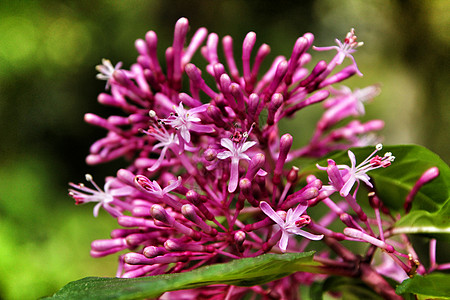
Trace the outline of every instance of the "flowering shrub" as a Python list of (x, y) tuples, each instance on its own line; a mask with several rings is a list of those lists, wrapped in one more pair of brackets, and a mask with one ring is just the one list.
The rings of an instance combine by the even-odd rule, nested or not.
[[(346, 87), (331, 87), (356, 74), (362, 76), (352, 55), (362, 43), (358, 42), (353, 29), (333, 47), (313, 47), (314, 35), (307, 33), (298, 38), (288, 59), (278, 55), (266, 72), (261, 70), (262, 63), (271, 50), (265, 43), (255, 52), (256, 34), (250, 31), (243, 41), (241, 61), (236, 61), (231, 36), (222, 38), (224, 64), (219, 61), (219, 37), (203, 28), (198, 29), (187, 44), (188, 21), (184, 17), (176, 23), (173, 44), (165, 50), (165, 73), (157, 57), (157, 36), (152, 30), (135, 43), (140, 56), (128, 71), (106, 60), (98, 68), (98, 78), (106, 81), (106, 92), (99, 95), (98, 102), (121, 109), (124, 114), (104, 117), (86, 113), (85, 122), (107, 129), (107, 135), (91, 146), (87, 163), (94, 165), (125, 156), (130, 164), (107, 179), (102, 190), (89, 174), (85, 178), (94, 188), (71, 183), (70, 194), (78, 204), (95, 201), (94, 217), (101, 207), (116, 219), (120, 228), (112, 230), (110, 238), (91, 242), (91, 255), (96, 258), (120, 252), (117, 278), (142, 278), (147, 281), (109, 279), (89, 279), (92, 288), (87, 295), (103, 297), (160, 297), (164, 299), (239, 299), (250, 293), (258, 294), (264, 299), (297, 299), (300, 285), (313, 285), (311, 290), (321, 297), (322, 292), (338, 290), (335, 276), (352, 277), (374, 295), (392, 299), (402, 298), (388, 276), (398, 283), (417, 274), (423, 275), (435, 270), (450, 268), (448, 264), (436, 264), (436, 234), (448, 233), (448, 219), (442, 224), (448, 214), (448, 202), (421, 187), (428, 182), (436, 187), (448, 184), (448, 167), (433, 154), (417, 146), (388, 147), (391, 152), (379, 155), (382, 147), (375, 132), (383, 128), (383, 120), (373, 120), (363, 123), (354, 118), (365, 114), (364, 104), (379, 93), (379, 87), (373, 86), (353, 91)], [(294, 134), (280, 134), (279, 120), (299, 116), (302, 109), (322, 102), (324, 111), (308, 144), (298, 149), (292, 149)], [(426, 270), (405, 233), (427, 233), (431, 238), (431, 266)], [(319, 51), (338, 50), (329, 62), (321, 61), (310, 67), (311, 49)], [(320, 158), (327, 158), (312, 167), (299, 168), (296, 162), (299, 157)], [(189, 61), (199, 49), (206, 61), (206, 68), (201, 69)], [(406, 179), (408, 157), (421, 151), (426, 153), (416, 159), (415, 168)], [(434, 220), (417, 222), (407, 219), (409, 213), (423, 218), (424, 212), (438, 215)], [(82, 294), (81, 281), (69, 291)], [(359, 242), (365, 245), (364, 252), (354, 250)], [(317, 209), (313, 219), (308, 213)], [(427, 210), (423, 203), (434, 206)], [(403, 293), (419, 293), (406, 289)]]

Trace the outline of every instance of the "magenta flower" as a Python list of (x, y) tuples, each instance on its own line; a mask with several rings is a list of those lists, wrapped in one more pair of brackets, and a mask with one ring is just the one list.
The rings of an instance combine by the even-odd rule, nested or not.
[[(166, 157), (166, 153), (168, 149), (178, 148), (179, 140), (175, 133), (171, 133), (166, 130), (163, 125), (159, 127), (155, 126), (150, 126), (148, 130), (149, 131), (141, 130), (146, 134), (156, 139), (160, 143), (156, 143), (153, 147), (152, 150), (161, 148), (160, 155), (158, 159), (149, 169), (150, 171), (154, 171), (158, 169), (165, 158)], [(174, 151), (175, 153), (178, 151)]]
[(242, 159), (250, 161), (250, 157), (244, 153), (250, 148), (258, 143), (254, 141), (250, 141), (246, 142), (248, 135), (247, 133), (244, 133), (242, 138), (238, 142), (233, 141), (229, 138), (221, 138), (221, 146), (228, 149), (228, 151), (224, 151), (217, 154), (217, 158), (224, 159), (231, 158), (230, 177), (228, 188), (228, 192), (233, 193), (236, 189), (238, 184), (239, 176), (239, 171), (238, 169), (239, 165), (239, 161)]
[(203, 105), (187, 110), (184, 109), (182, 102), (180, 102), (178, 107), (174, 105), (173, 109), (176, 113), (171, 114), (169, 118), (160, 120), (178, 130), (181, 136), (186, 143), (190, 143), (191, 137), (190, 131), (209, 133), (214, 132), (214, 128), (210, 125), (203, 125), (197, 123), (203, 121), (197, 116), (201, 113), (206, 111), (208, 105)]
[[(353, 28), (343, 42), (334, 47), (314, 48), (319, 51), (334, 49), (338, 52), (330, 62), (320, 61), (314, 66), (308, 65), (312, 60), (309, 52), (315, 37), (308, 32), (296, 40), (290, 57), (277, 56), (269, 65), (263, 60), (269, 55), (270, 47), (264, 43), (256, 50), (256, 33), (248, 33), (241, 45), (241, 58), (234, 55), (235, 43), (230, 36), (221, 37), (200, 27), (188, 40), (189, 21), (182, 17), (175, 26), (173, 43), (165, 49), (159, 49), (157, 34), (151, 30), (135, 44), (139, 54), (137, 61), (127, 70), (120, 69), (121, 63), (114, 66), (107, 60), (97, 67), (99, 79), (106, 80), (110, 92), (99, 94), (99, 103), (121, 110), (117, 114), (105, 117), (86, 113), (84, 121), (107, 130), (106, 136), (92, 144), (87, 160), (89, 164), (104, 163), (120, 157), (128, 163), (113, 177), (108, 177), (103, 191), (87, 176), (96, 189), (70, 183), (70, 194), (77, 203), (96, 202), (94, 216), (102, 207), (114, 217), (120, 227), (111, 231), (111, 238), (94, 241), (91, 245), (91, 256), (100, 257), (124, 251), (119, 260), (118, 277), (130, 278), (191, 271), (201, 266), (268, 253), (288, 250), (304, 251), (310, 241), (329, 237), (326, 242), (335, 246), (342, 240), (360, 241), (388, 251), (394, 251), (385, 242), (383, 227), (392, 225), (392, 217), (387, 221), (380, 218), (381, 202), (373, 200), (378, 211), (377, 220), (365, 214), (349, 193), (361, 181), (372, 187), (367, 171), (390, 165), (394, 157), (388, 153), (384, 157), (375, 156), (376, 151), (357, 166), (354, 153), (349, 150), (350, 166), (340, 165), (329, 159), (327, 167), (318, 168), (327, 171), (330, 185), (324, 187), (322, 181), (312, 175), (304, 176), (292, 164), (305, 158), (320, 157), (336, 150), (347, 150), (351, 147), (367, 143), (367, 136), (384, 127), (382, 120), (370, 120), (364, 123), (348, 119), (365, 114), (364, 104), (378, 93), (378, 87), (374, 86), (353, 91), (346, 88), (338, 90), (332, 87), (359, 72), (352, 54), (362, 43), (357, 43)], [(176, 298), (182, 295), (185, 299), (214, 298), (240, 299), (250, 291), (258, 294), (256, 298), (294, 298), (299, 285), (310, 281), (315, 275), (300, 272), (261, 286), (245, 287), (218, 285), (197, 288), (189, 292), (171, 292), (165, 295)], [(296, 132), (285, 133), (279, 126), (281, 121), (304, 112), (303, 108), (323, 102), (326, 110), (318, 123), (309, 143), (296, 150)], [(336, 260), (323, 252), (314, 257), (324, 270), (330, 265), (333, 272), (358, 270), (362, 263), (358, 257), (354, 259), (339, 246)], [(314, 222), (305, 212), (317, 204), (327, 206), (332, 211)], [(336, 220), (346, 224), (345, 232), (335, 232), (326, 227)], [(195, 66), (190, 60), (199, 51), (206, 62)], [(353, 64), (344, 68), (338, 67), (349, 56)], [(378, 237), (371, 228), (375, 222), (378, 226)], [(299, 235), (306, 238), (299, 241), (290, 235)], [(162, 63), (157, 56), (163, 51), (165, 55)], [(343, 195), (346, 201), (333, 202)], [(341, 193), (335, 197), (328, 197), (337, 191)], [(304, 225), (313, 233), (303, 230)]]
[(319, 47), (313, 46), (313, 49), (317, 51), (326, 51), (334, 49), (338, 52), (335, 58), (335, 63), (339, 65), (344, 61), (345, 57), (349, 57), (352, 61), (356, 69), (359, 76), (363, 76), (362, 75), (357, 66), (356, 62), (354, 58), (351, 54), (354, 53), (356, 48), (361, 46), (365, 43), (361, 42), (357, 42), (357, 37), (354, 32), (353, 27), (347, 34), (345, 39), (343, 43), (337, 39), (335, 40), (338, 46)]
[(114, 67), (109, 59), (102, 59), (102, 64), (96, 66), (96, 70), (101, 73), (96, 75), (96, 78), (102, 80), (107, 80), (106, 87), (104, 88), (108, 89), (110, 85), (110, 81), (115, 71), (119, 70), (122, 66), (122, 62), (117, 63)]
[(355, 156), (353, 152), (349, 150), (348, 153), (351, 162), (351, 166), (343, 165), (336, 165), (340, 169), (349, 171), (343, 177), (345, 183), (339, 193), (343, 196), (349, 195), (348, 194), (356, 181), (359, 185), (359, 180), (363, 181), (367, 185), (372, 188), (373, 186), (370, 181), (370, 177), (366, 173), (372, 170), (382, 167), (387, 167), (396, 158), (390, 153), (386, 153), (382, 159), (378, 156), (372, 158), (373, 155), (378, 151), (382, 149), (382, 145), (378, 144), (375, 151), (370, 155), (362, 162), (356, 166), (356, 160)]
[[(336, 166), (339, 170), (343, 170), (340, 175), (343, 181), (342, 188), (340, 183), (336, 182), (336, 179), (330, 176), (330, 180), (331, 186), (325, 186), (321, 189), (325, 190), (329, 190), (331, 189), (338, 190), (343, 197), (347, 196), (356, 182), (359, 185), (360, 180), (364, 182), (368, 187), (374, 187), (370, 181), (370, 177), (366, 173), (372, 170), (382, 167), (384, 168), (388, 166), (393, 162), (395, 158), (392, 154), (388, 152), (382, 157), (377, 156), (373, 157), (375, 153), (382, 149), (382, 144), (378, 144), (375, 151), (370, 154), (363, 162), (356, 166), (356, 159), (354, 153), (348, 149), (348, 155), (350, 159), (351, 166), (341, 164)], [(316, 166), (322, 170), (327, 170), (327, 167)]]
[(261, 210), (279, 226), (282, 233), (281, 239), (279, 240), (278, 245), (282, 252), (286, 252), (287, 244), (288, 246), (289, 234), (300, 235), (311, 240), (320, 240), (325, 236), (312, 234), (303, 230), (299, 228), (309, 224), (310, 218), (301, 218), (302, 214), (307, 210), (307, 206), (299, 204), (293, 211), (291, 207), (285, 215), (285, 218), (282, 218), (279, 213), (275, 212), (269, 204), (265, 201), (261, 201), (260, 206)]
[(111, 186), (113, 183), (114, 179), (107, 180), (104, 186), (104, 190), (100, 189), (100, 187), (94, 182), (92, 177), (90, 174), (86, 174), (86, 181), (90, 182), (95, 188), (95, 190), (87, 187), (83, 184), (78, 184), (78, 185), (71, 183), (69, 185), (76, 189), (69, 189), (69, 195), (75, 199), (77, 205), (86, 203), (91, 202), (99, 202), (94, 206), (93, 213), (94, 217), (97, 217), (99, 212), (100, 207), (102, 207), (115, 218), (123, 214), (122, 213), (121, 210), (111, 205), (114, 204), (120, 204), (120, 200), (115, 200), (115, 197), (121, 197), (129, 195), (133, 190), (131, 187), (125, 186), (121, 188), (112, 188)]

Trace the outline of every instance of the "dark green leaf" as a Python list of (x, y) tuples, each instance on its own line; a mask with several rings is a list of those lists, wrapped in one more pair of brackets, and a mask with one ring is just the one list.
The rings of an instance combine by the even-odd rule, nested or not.
[(450, 274), (436, 273), (431, 273), (430, 275), (424, 276), (417, 275), (412, 278), (407, 279), (402, 282), (396, 289), (396, 293), (400, 295), (411, 293), (417, 295), (419, 299), (450, 299)]
[(358, 278), (353, 278), (338, 276), (330, 276), (325, 280), (321, 282), (314, 283), (311, 287), (310, 292), (310, 296), (311, 300), (323, 300), (323, 293), (328, 292), (337, 292), (341, 295), (340, 299), (350, 300), (367, 299), (382, 300), (382, 297), (375, 293), (374, 291)]
[(216, 284), (227, 284), (241, 286), (250, 286), (262, 284), (282, 278), (298, 271), (314, 271), (314, 267), (318, 265), (312, 261), (314, 252), (306, 252), (304, 253), (274, 254), (267, 254), (252, 258), (244, 258), (226, 263), (207, 266), (189, 272), (130, 279), (89, 277), (69, 283), (54, 295), (51, 299), (131, 299), (154, 298), (167, 291), (187, 289)]

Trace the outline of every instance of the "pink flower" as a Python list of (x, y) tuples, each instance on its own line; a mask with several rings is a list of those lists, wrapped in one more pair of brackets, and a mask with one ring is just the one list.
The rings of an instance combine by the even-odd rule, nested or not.
[(269, 204), (265, 201), (261, 201), (260, 206), (261, 210), (279, 226), (282, 231), (282, 235), (278, 245), (282, 252), (285, 252), (287, 247), (289, 238), (289, 234), (293, 234), (300, 235), (311, 240), (320, 240), (325, 236), (321, 235), (315, 235), (300, 229), (299, 227), (302, 227), (309, 224), (310, 218), (302, 218), (302, 215), (308, 207), (300, 204), (296, 207), (294, 211), (290, 208), (287, 212), (284, 219), (280, 215), (282, 214), (275, 212)]
[(152, 149), (153, 150), (160, 148), (162, 148), (158, 159), (155, 163), (148, 171), (154, 171), (158, 169), (165, 157), (167, 150), (174, 147), (178, 148), (179, 142), (179, 138), (173, 133), (169, 133), (162, 125), (161, 127), (151, 126), (148, 131), (141, 131), (146, 134), (155, 138), (160, 143), (155, 144)]
[(373, 186), (370, 181), (370, 177), (366, 173), (369, 171), (382, 167), (387, 167), (396, 158), (390, 153), (386, 153), (383, 158), (378, 156), (372, 157), (376, 152), (382, 149), (382, 145), (378, 144), (375, 151), (364, 160), (363, 162), (356, 166), (356, 159), (354, 153), (348, 149), (348, 155), (350, 159), (351, 163), (351, 167), (344, 165), (336, 165), (340, 169), (349, 171), (343, 177), (345, 183), (339, 193), (343, 196), (347, 196), (356, 181), (359, 185), (359, 180), (361, 180), (365, 183), (370, 187), (374, 187)]
[(111, 184), (113, 183), (114, 179), (107, 180), (104, 186), (104, 191), (94, 182), (92, 177), (90, 174), (86, 174), (86, 180), (92, 184), (95, 188), (95, 190), (87, 187), (83, 184), (77, 184), (70, 183), (70, 186), (77, 189), (69, 189), (69, 195), (75, 199), (77, 205), (82, 204), (89, 202), (98, 202), (95, 206), (93, 211), (93, 215), (97, 218), (101, 206), (110, 214), (115, 217), (122, 215), (121, 211), (115, 207), (111, 206), (111, 204), (121, 204), (117, 201), (115, 201), (115, 197), (120, 197), (129, 195), (133, 190), (133, 188), (128, 186), (124, 186), (120, 188), (112, 189)]
[(208, 133), (214, 132), (214, 128), (212, 126), (199, 124), (202, 120), (198, 117), (199, 113), (205, 112), (207, 108), (207, 105), (203, 105), (193, 108), (189, 110), (184, 109), (182, 102), (180, 102), (178, 107), (174, 105), (172, 109), (176, 112), (169, 117), (170, 118), (160, 120), (176, 129), (177, 129), (182, 137), (186, 143), (189, 143), (191, 139), (190, 130), (197, 132), (201, 132)]
[(117, 63), (114, 67), (109, 59), (102, 59), (102, 64), (96, 66), (96, 70), (101, 73), (96, 75), (96, 78), (102, 80), (107, 80), (106, 87), (104, 88), (108, 89), (110, 85), (110, 81), (115, 71), (119, 70), (122, 66), (122, 62)]
[[(390, 165), (395, 158), (389, 151), (382, 157), (377, 156), (373, 157), (375, 153), (382, 149), (382, 144), (378, 144), (375, 151), (370, 154), (363, 162), (356, 166), (356, 159), (354, 153), (348, 149), (348, 155), (352, 166), (344, 165), (335, 165), (340, 170), (340, 177), (337, 173), (332, 176), (329, 175), (331, 186), (326, 186), (322, 187), (322, 190), (328, 190), (332, 189), (340, 191), (340, 195), (344, 197), (347, 196), (355, 183), (359, 184), (360, 180), (370, 187), (374, 187), (370, 181), (370, 177), (366, 173), (372, 170), (382, 167), (384, 168)], [(337, 180), (336, 175), (343, 181), (343, 185), (341, 187), (341, 183), (336, 181)], [(328, 168), (317, 165), (318, 168), (322, 170), (328, 170)], [(335, 162), (331, 160), (329, 164)]]
[(248, 133), (244, 133), (243, 138), (236, 142), (233, 141), (229, 138), (221, 138), (221, 145), (229, 150), (217, 154), (217, 158), (224, 159), (231, 158), (230, 179), (228, 187), (228, 191), (231, 193), (235, 191), (237, 187), (239, 178), (239, 169), (238, 171), (239, 161), (242, 159), (250, 161), (250, 157), (244, 153), (250, 148), (258, 143), (254, 141), (245, 142), (248, 136)]
[(345, 40), (344, 38), (344, 43), (337, 39), (335, 40), (338, 46), (318, 47), (313, 46), (313, 49), (317, 51), (326, 51), (334, 49), (337, 50), (338, 53), (335, 59), (336, 64), (341, 65), (345, 57), (349, 57), (352, 61), (356, 69), (359, 76), (363, 76), (362, 75), (357, 66), (356, 62), (354, 58), (351, 54), (355, 52), (355, 48), (362, 46), (365, 43), (361, 42), (357, 42), (357, 37), (354, 32), (353, 27), (347, 34)]

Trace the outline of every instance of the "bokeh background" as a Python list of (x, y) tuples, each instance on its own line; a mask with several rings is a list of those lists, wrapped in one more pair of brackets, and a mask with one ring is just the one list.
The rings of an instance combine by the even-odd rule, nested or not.
[[(102, 184), (104, 176), (113, 174), (126, 163), (121, 161), (102, 166), (88, 167), (84, 161), (90, 144), (105, 134), (103, 130), (83, 124), (83, 114), (90, 111), (105, 116), (113, 112), (96, 103), (96, 95), (104, 90), (105, 83), (95, 79), (95, 67), (105, 56), (114, 62), (123, 61), (125, 69), (135, 62), (137, 54), (133, 43), (151, 29), (158, 33), (160, 50), (171, 44), (174, 24), (182, 15), (189, 18), (192, 33), (202, 25), (222, 36), (232, 34), (236, 46), (250, 30), (257, 32), (257, 45), (267, 43), (272, 47), (271, 59), (280, 54), (288, 56), (297, 37), (311, 31), (316, 37), (314, 44), (320, 46), (333, 45), (335, 37), (342, 39), (351, 27), (355, 27), (359, 40), (366, 44), (354, 55), (365, 77), (348, 80), (347, 85), (361, 88), (374, 83), (382, 84), (382, 94), (366, 107), (367, 117), (385, 119), (384, 140), (386, 144), (416, 143), (430, 148), (448, 162), (450, 158), (449, 143), (449, 87), (450, 0), (411, 1), (391, 0), (366, 0), (266, 1), (220, 0), (165, 1), (121, 0), (39, 1), (1, 0), (0, 8), (0, 299), (33, 299), (51, 294), (70, 281), (89, 276), (115, 276), (116, 257), (95, 259), (89, 256), (90, 243), (93, 239), (106, 238), (116, 223), (103, 211), (97, 219), (92, 216), (92, 205), (75, 207), (71, 198), (67, 196), (67, 181), (83, 182), (85, 173), (92, 173), (98, 183)], [(291, 121), (289, 128), (296, 128), (296, 143), (300, 144), (308, 140), (321, 108), (313, 108), (300, 120)], [(334, 53), (319, 52), (313, 57), (330, 59)]]

